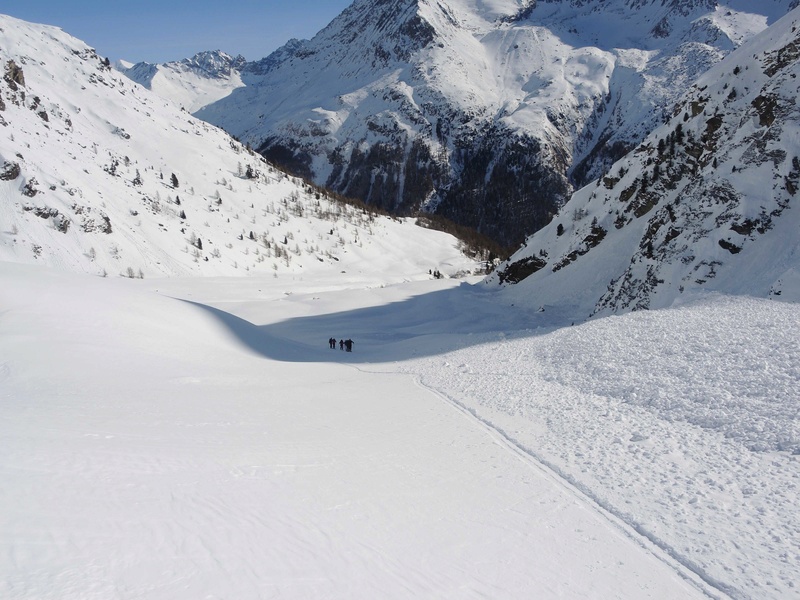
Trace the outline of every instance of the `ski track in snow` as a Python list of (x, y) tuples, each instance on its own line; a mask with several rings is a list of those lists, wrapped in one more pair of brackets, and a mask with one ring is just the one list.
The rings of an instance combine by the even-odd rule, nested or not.
[(534, 337), (485, 336), (485, 344), (400, 366), (513, 443), (718, 590), (735, 598), (796, 597), (799, 578), (800, 532), (798, 525), (798, 399), (800, 322), (796, 306), (759, 300), (718, 298), (689, 307), (611, 318)]
[(586, 497), (594, 509), (626, 535), (667, 565), (710, 597), (717, 598), (735, 591), (725, 584), (710, 577), (699, 568), (635, 522), (625, 520), (626, 515), (618, 514), (613, 506), (606, 504), (587, 487), (568, 473), (556, 466), (541, 455), (526, 447), (513, 437), (488, 420), (481, 417), (479, 413), (451, 397), (433, 388), (428, 387), (417, 380), (420, 386), (438, 396), (445, 402), (451, 405), (463, 415), (476, 421), (496, 440), (532, 468), (542, 469), (554, 476), (553, 480), (573, 494)]
[[(442, 392), (426, 386), (417, 378), (418, 385), (431, 392), (453, 407), (466, 418), (477, 422), (497, 441), (518, 457), (528, 466), (550, 474), (555, 482), (577, 496), (584, 496), (594, 509), (631, 539), (637, 542), (641, 547), (655, 556), (710, 597), (718, 598), (716, 591), (727, 595), (730, 591), (724, 583), (711, 579), (694, 565), (686, 562), (680, 555), (634, 523), (626, 522), (622, 515), (616, 514), (612, 506), (606, 505), (588, 488), (532, 450), (527, 448), (512, 436), (489, 421), (483, 418), (474, 410)], [(709, 586), (704, 586), (701, 581)], [(683, 570), (688, 569), (691, 573)]]

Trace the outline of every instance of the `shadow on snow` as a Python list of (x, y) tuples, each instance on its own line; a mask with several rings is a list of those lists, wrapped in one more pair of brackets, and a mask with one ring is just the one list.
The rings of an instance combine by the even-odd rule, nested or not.
[[(415, 296), (399, 302), (333, 313), (299, 317), (272, 324), (257, 325), (222, 310), (195, 302), (185, 301), (210, 313), (244, 346), (254, 353), (273, 360), (288, 362), (319, 362), (370, 363), (399, 361), (440, 354), (467, 347), (499, 340), (540, 335), (569, 324), (570, 320), (568, 313), (556, 314), (555, 309), (539, 312), (500, 303), (496, 293), (464, 283), (457, 287)], [(340, 351), (337, 341), (348, 338), (354, 341), (353, 352)], [(332, 336), (337, 340), (336, 350), (329, 348), (328, 341)]]

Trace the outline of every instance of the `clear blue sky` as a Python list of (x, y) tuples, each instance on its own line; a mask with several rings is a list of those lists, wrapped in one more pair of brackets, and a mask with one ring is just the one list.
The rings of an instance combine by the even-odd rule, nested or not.
[(243, 54), (249, 61), (262, 58), (291, 38), (311, 38), (354, 0), (283, 0), (185, 1), (159, 0), (0, 0), (0, 12), (28, 21), (55, 25), (97, 49), (98, 53), (113, 60), (122, 59), (133, 61), (164, 62), (189, 57), (202, 50), (221, 50), (231, 54)]

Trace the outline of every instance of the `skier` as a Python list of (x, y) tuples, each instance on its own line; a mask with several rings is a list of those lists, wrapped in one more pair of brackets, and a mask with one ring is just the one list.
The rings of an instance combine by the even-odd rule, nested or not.
[(353, 343), (355, 343), (350, 339), (349, 339), (345, 341), (346, 352), (352, 352)]
[(339, 342), (339, 346), (340, 350), (343, 350), (344, 348), (344, 340), (340, 340)]

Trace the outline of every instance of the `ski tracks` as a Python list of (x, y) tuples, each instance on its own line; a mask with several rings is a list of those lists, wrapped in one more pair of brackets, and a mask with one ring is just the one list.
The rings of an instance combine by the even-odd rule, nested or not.
[(480, 416), (477, 412), (446, 393), (425, 385), (419, 376), (413, 375), (416, 385), (437, 397), (452, 408), (463, 417), (484, 430), (495, 442), (517, 457), (530, 468), (537, 470), (551, 482), (574, 497), (582, 501), (615, 530), (622, 533), (640, 547), (663, 563), (709, 598), (720, 600), (737, 597), (734, 590), (709, 576), (698, 566), (625, 514), (596, 496), (592, 491), (539, 454), (516, 439), (509, 433), (490, 421)]

